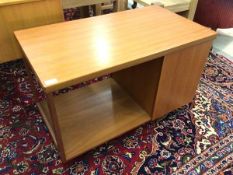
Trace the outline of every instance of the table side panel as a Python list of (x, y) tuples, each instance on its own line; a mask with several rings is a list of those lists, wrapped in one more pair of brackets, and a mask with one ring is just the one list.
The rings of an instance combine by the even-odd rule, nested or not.
[(171, 111), (191, 102), (195, 94), (200, 78), (202, 72), (205, 64), (208, 57), (209, 50), (211, 46), (212, 42), (206, 42), (196, 46), (190, 47), (171, 54), (165, 56), (163, 65), (157, 94), (154, 109), (153, 119), (157, 119)]
[(163, 57), (158, 59), (157, 59), (141, 64), (125, 69), (118, 71), (113, 74), (113, 78), (120, 84), (137, 103), (152, 117), (153, 113), (155, 96), (157, 93), (158, 84), (160, 79), (160, 75), (163, 62)]
[(54, 142), (55, 142), (55, 145), (57, 145), (57, 141), (56, 139), (55, 132), (53, 124), (53, 121), (51, 120), (51, 116), (48, 108), (46, 100), (43, 101), (38, 103), (37, 102), (37, 107), (38, 107), (43, 119), (46, 124), (46, 126), (47, 126), (50, 133), (52, 137)]

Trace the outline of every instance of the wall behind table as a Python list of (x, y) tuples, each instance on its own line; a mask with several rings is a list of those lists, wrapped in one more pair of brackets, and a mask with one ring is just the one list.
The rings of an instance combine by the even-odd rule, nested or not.
[(199, 23), (208, 27), (211, 27), (212, 29), (223, 28), (232, 28), (233, 26), (233, 0), (199, 0), (198, 4), (194, 21), (198, 22)]

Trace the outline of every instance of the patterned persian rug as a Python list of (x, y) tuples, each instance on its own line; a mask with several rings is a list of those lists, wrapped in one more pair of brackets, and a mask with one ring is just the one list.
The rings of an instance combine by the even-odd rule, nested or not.
[[(233, 173), (233, 85), (233, 63), (222, 57), (211, 52), (193, 102), (174, 111), (165, 116), (158, 121), (150, 122), (131, 131), (124, 135), (98, 147), (66, 164), (62, 163), (52, 141), (51, 137), (46, 126), (42, 120), (41, 115), (34, 103), (45, 98), (41, 88), (37, 85), (37, 94), (33, 94), (28, 80), (28, 76), (21, 60), (0, 65), (0, 174), (29, 174), (33, 175), (42, 174), (48, 174), (99, 175), (103, 174), (108, 175), (122, 175), (137, 174), (141, 175), (150, 174), (224, 174), (228, 175)], [(56, 93), (62, 93), (88, 85), (94, 81), (98, 81), (108, 77), (106, 76), (65, 89)]]
[[(42, 120), (41, 115), (34, 103), (45, 98), (41, 89), (37, 83), (37, 94), (33, 94), (28, 80), (28, 76), (21, 60), (0, 65), (0, 174), (7, 175), (15, 174), (32, 175), (36, 175), (59, 174), (66, 175), (70, 174), (75, 175), (133, 175), (186, 174), (192, 175), (199, 174), (223, 174), (228, 175), (233, 174), (233, 63), (221, 56), (211, 52), (202, 76), (193, 102), (174, 111), (163, 117), (159, 121), (150, 122), (131, 131), (120, 137), (110, 141), (94, 149), (66, 164), (62, 163), (52, 141), (51, 137), (46, 126)], [(63, 93), (74, 89), (81, 88), (92, 83), (109, 77), (106, 76), (64, 89), (56, 93)], [(65, 11), (65, 15), (67, 20), (80, 17), (78, 9), (70, 9)]]

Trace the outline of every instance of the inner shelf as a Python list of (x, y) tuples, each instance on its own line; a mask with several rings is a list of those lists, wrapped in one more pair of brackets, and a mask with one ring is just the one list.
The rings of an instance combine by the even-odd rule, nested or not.
[[(64, 151), (66, 159), (67, 160), (71, 159), (99, 145), (124, 133), (152, 119), (151, 118), (117, 83), (113, 79), (109, 78), (109, 79), (90, 85), (84, 88), (79, 89), (63, 94), (54, 97), (54, 100), (58, 117), (58, 122), (60, 127), (62, 140), (64, 147)], [(49, 125), (51, 119), (45, 102), (40, 102), (39, 108), (47, 121), (47, 125)], [(48, 127), (52, 135), (54, 132), (52, 127)]]

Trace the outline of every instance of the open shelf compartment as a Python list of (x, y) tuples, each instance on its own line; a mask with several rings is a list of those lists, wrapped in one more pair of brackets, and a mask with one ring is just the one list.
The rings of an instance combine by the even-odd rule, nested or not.
[[(151, 120), (151, 118), (123, 89), (111, 78), (108, 79), (91, 85), (84, 88), (79, 89), (54, 97), (55, 106), (57, 111), (59, 125), (61, 133), (61, 137), (64, 147), (65, 160), (69, 160), (95, 147), (128, 131), (146, 122)], [(51, 119), (46, 102), (40, 102), (39, 107), (52, 136), (54, 135), (53, 127), (51, 125)]]

